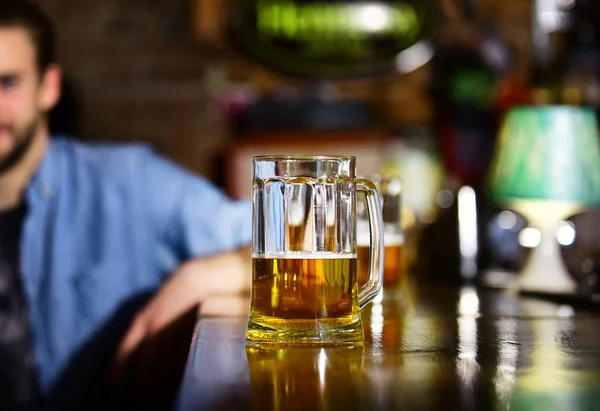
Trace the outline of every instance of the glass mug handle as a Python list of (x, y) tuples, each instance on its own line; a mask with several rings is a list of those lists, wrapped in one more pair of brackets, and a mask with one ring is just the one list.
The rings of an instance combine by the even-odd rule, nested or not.
[(381, 289), (383, 277), (383, 260), (384, 256), (383, 221), (380, 200), (378, 192), (374, 184), (368, 180), (362, 179), (356, 179), (356, 189), (365, 193), (365, 197), (369, 219), (370, 233), (370, 264), (368, 282), (358, 290), (358, 300), (360, 308), (364, 307), (376, 297)]

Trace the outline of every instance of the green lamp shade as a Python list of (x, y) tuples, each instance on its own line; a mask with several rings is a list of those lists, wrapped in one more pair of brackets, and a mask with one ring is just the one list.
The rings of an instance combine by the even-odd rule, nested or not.
[(570, 202), (586, 205), (600, 205), (600, 145), (596, 117), (591, 109), (567, 106), (516, 107), (507, 114), (500, 132), (489, 177), (489, 188), (492, 200), (501, 203), (526, 199), (547, 199)]

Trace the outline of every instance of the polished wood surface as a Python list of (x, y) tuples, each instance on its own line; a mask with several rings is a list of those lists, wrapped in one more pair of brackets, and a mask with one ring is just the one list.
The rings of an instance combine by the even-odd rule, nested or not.
[[(448, 285), (433, 287), (407, 287), (402, 294), (387, 292), (380, 303), (369, 304), (363, 311), (365, 344), (351, 347), (304, 347), (258, 346), (244, 341), (247, 301), (235, 300), (216, 302), (205, 310), (197, 325), (176, 406), (177, 410), (507, 410), (600, 410), (600, 312), (593, 304), (581, 305), (547, 301), (500, 291)], [(228, 309), (231, 314), (226, 317), (212, 317)]]

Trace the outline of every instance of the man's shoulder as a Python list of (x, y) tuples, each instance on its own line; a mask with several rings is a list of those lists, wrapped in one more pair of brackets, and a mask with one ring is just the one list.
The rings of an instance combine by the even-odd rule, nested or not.
[(70, 138), (55, 138), (51, 143), (51, 153), (63, 159), (69, 168), (88, 171), (106, 178), (117, 176), (121, 178), (127, 175), (143, 172), (148, 165), (157, 156), (154, 149), (149, 144), (135, 143), (87, 142), (76, 141)]
[[(188, 180), (190, 174), (179, 166), (157, 153), (151, 145), (141, 143), (83, 142), (67, 138), (53, 138), (51, 151), (55, 157), (62, 159), (62, 163), (70, 170), (66, 175), (77, 176), (76, 178), (91, 179), (95, 181), (129, 187), (133, 184), (139, 186), (146, 179), (150, 179), (158, 185), (168, 182), (169, 184), (176, 185)], [(153, 184), (148, 187), (156, 186)]]
[(125, 166), (131, 162), (147, 160), (150, 157), (154, 155), (154, 150), (150, 145), (141, 143), (123, 143), (101, 142), (84, 142), (78, 141), (68, 138), (57, 138), (51, 142), (53, 149), (57, 151), (65, 154), (75, 161), (80, 162), (84, 162), (90, 164), (99, 164), (105, 166), (110, 163), (114, 163), (118, 165)]

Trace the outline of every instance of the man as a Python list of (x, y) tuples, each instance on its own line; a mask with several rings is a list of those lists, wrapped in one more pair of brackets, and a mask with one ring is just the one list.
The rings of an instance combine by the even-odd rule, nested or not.
[(21, 0), (1, 0), (0, 5), (0, 409), (38, 409), (42, 405), (32, 403), (38, 391), (44, 398), (59, 390), (68, 398), (88, 373), (77, 371), (92, 363), (93, 348), (86, 358), (86, 350), (114, 330), (110, 326), (124, 322), (120, 312), (137, 298), (160, 289), (136, 316), (124, 337), (121, 329), (117, 358), (122, 361), (146, 338), (153, 335), (211, 294), (241, 292), (249, 287), (248, 249), (251, 233), (251, 212), (248, 204), (231, 201), (206, 181), (190, 174), (141, 146), (90, 146), (59, 138), (50, 139), (46, 115), (59, 99), (61, 73), (54, 56), (54, 32), (51, 22), (35, 7)]

